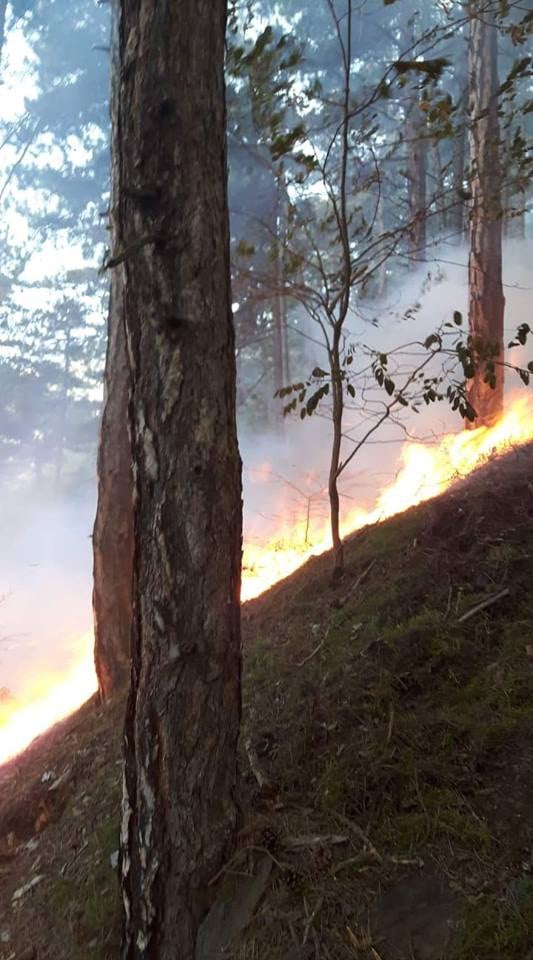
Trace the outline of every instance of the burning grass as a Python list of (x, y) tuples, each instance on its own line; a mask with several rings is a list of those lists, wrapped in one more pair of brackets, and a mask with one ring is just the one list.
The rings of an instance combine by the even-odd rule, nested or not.
[[(323, 837), (344, 823), (347, 845), (324, 852), (331, 860), (326, 878), (312, 863), (301, 860), (302, 888), (296, 899), (288, 893), (276, 914), (277, 946), (272, 941), (272, 904), (256, 917), (256, 957), (271, 960), (287, 956), (287, 943), (302, 946), (306, 910), (296, 914), (296, 903), (323, 904), (314, 924), (322, 956), (371, 958), (450, 957), (459, 960), (523, 960), (533, 941), (533, 917), (524, 897), (514, 895), (530, 883), (533, 822), (530, 803), (533, 756), (528, 734), (533, 716), (533, 606), (529, 573), (533, 504), (533, 458), (530, 450), (504, 462), (498, 462), (446, 497), (353, 537), (348, 547), (349, 580), (361, 583), (356, 591), (326, 589), (326, 558), (310, 562), (304, 572), (251, 606), (247, 631), (252, 639), (247, 648), (249, 735), (263, 746), (262, 765), (279, 792), (281, 810), (270, 818), (290, 834), (308, 831)], [(421, 921), (409, 894), (422, 872), (430, 905)], [(296, 955), (314, 956), (312, 945)], [(463, 620), (489, 598), (492, 602)]]
[[(347, 544), (347, 574), (344, 582), (332, 590), (328, 555), (311, 560), (296, 575), (245, 607), (244, 732), (241, 758), (243, 825), (238, 849), (224, 876), (245, 889), (266, 858), (272, 863), (255, 914), (230, 956), (248, 960), (283, 960), (320, 957), (341, 960), (526, 960), (532, 944), (533, 750), (533, 598), (530, 573), (533, 524), (533, 448), (528, 447), (495, 462), (444, 497), (353, 536)], [(119, 767), (118, 704), (107, 714), (87, 710), (38, 742), (16, 763), (5, 769), (0, 791), (0, 825), (22, 796), (30, 797), (38, 813), (44, 771), (69, 769), (62, 808), (42, 832), (22, 841), (0, 869), (1, 930), (10, 933), (9, 946), (0, 945), (2, 960), (33, 945), (39, 958), (117, 958), (117, 901), (110, 856), (116, 848)], [(33, 873), (43, 873), (44, 879), (12, 909), (11, 896)]]

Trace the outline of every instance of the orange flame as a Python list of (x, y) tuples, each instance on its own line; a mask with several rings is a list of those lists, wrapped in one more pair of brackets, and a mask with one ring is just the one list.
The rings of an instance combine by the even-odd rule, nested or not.
[(4, 700), (0, 707), (0, 763), (3, 763), (25, 749), (34, 738), (54, 724), (72, 713), (94, 693), (97, 687), (94, 667), (92, 634), (88, 633), (77, 641), (74, 648), (75, 654), (75, 663), (63, 673), (44, 674), (31, 683), (21, 698), (15, 697)]
[[(406, 443), (402, 451), (400, 470), (394, 481), (381, 492), (371, 510), (355, 509), (344, 516), (342, 522), (342, 536), (346, 535), (372, 523), (379, 522), (433, 497), (445, 490), (456, 480), (467, 475), (487, 461), (491, 456), (533, 439), (533, 400), (530, 395), (523, 395), (510, 403), (508, 411), (493, 428), (482, 427), (444, 436), (436, 445), (430, 446), (419, 443)], [(247, 600), (257, 596), (282, 579), (290, 575), (310, 557), (322, 553), (331, 547), (328, 520), (313, 526), (310, 534), (306, 518), (293, 526), (283, 525), (267, 543), (259, 544), (248, 543), (244, 546), (242, 599)]]
[[(401, 466), (396, 479), (381, 492), (371, 510), (355, 509), (343, 517), (342, 531), (344, 536), (366, 525), (383, 520), (442, 492), (457, 479), (465, 476), (487, 461), (492, 455), (533, 439), (533, 398), (527, 395), (514, 400), (498, 424), (493, 427), (447, 435), (434, 446), (412, 443), (406, 444), (402, 452)], [(93, 637), (90, 632), (78, 641), (74, 665), (63, 673), (42, 676), (26, 690), (22, 699), (0, 699), (0, 763), (22, 751), (36, 736), (73, 711), (95, 692), (96, 686), (93, 658)], [(290, 575), (310, 557), (328, 550), (331, 544), (328, 522), (311, 523), (305, 517), (299, 523), (282, 525), (268, 541), (262, 544), (248, 543), (244, 547), (242, 599), (247, 600), (259, 595), (281, 579)], [(258, 482), (265, 482), (272, 473), (268, 464), (261, 466)]]

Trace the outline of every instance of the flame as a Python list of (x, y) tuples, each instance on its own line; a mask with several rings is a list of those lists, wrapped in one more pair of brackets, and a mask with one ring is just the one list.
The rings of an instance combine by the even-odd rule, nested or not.
[[(494, 455), (533, 439), (533, 397), (523, 396), (512, 402), (502, 419), (493, 427), (446, 435), (434, 447), (410, 442), (403, 447), (400, 469), (394, 481), (382, 490), (371, 510), (355, 509), (343, 517), (342, 532), (344, 536), (366, 525), (384, 520), (442, 492), (456, 480), (470, 473)], [(39, 734), (74, 711), (94, 693), (97, 687), (93, 659), (93, 636), (89, 633), (79, 639), (74, 646), (73, 665), (62, 674), (44, 674), (31, 684), (21, 698), (13, 698), (0, 689), (0, 764), (19, 753)], [(242, 599), (247, 600), (259, 595), (281, 579), (290, 575), (310, 557), (328, 550), (331, 546), (328, 520), (311, 523), (305, 516), (299, 523), (284, 522), (267, 542), (259, 543), (248, 542), (244, 547)], [(267, 482), (272, 475), (270, 464), (263, 464), (258, 472), (257, 482)], [(306, 487), (314, 481), (311, 474), (303, 480)]]
[(5, 697), (0, 704), (0, 763), (3, 763), (25, 749), (35, 737), (70, 714), (89, 698), (97, 688), (93, 656), (93, 636), (89, 632), (74, 643), (74, 664), (63, 673), (41, 674), (24, 692), (22, 697)]
[[(400, 469), (394, 481), (381, 491), (373, 508), (366, 510), (357, 507), (345, 515), (342, 521), (342, 535), (346, 536), (364, 526), (384, 520), (441, 493), (459, 478), (464, 477), (483, 464), (494, 455), (533, 439), (533, 398), (523, 395), (511, 402), (507, 411), (498, 423), (491, 428), (483, 427), (444, 436), (434, 447), (418, 443), (406, 443), (402, 451)], [(259, 595), (278, 581), (290, 575), (308, 559), (329, 549), (331, 544), (328, 520), (313, 525), (310, 533), (307, 518), (293, 525), (283, 524), (273, 537), (263, 544), (247, 543), (244, 548), (243, 565), (242, 600), (248, 600)]]

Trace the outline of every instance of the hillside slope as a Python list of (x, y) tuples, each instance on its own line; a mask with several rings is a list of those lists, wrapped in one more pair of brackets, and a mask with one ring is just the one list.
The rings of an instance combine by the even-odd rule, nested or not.
[[(207, 924), (206, 942), (246, 926), (227, 956), (258, 960), (305, 958), (383, 960), (533, 960), (533, 584), (533, 446), (498, 459), (438, 499), (352, 537), (348, 543), (345, 582), (331, 589), (329, 557), (315, 558), (291, 578), (244, 607), (244, 727), (241, 758), (243, 823), (237, 850), (213, 888), (227, 905), (228, 924), (214, 932)], [(34, 743), (24, 756), (0, 770), (0, 960), (112, 958), (118, 957), (115, 859), (120, 781), (120, 703), (101, 711), (93, 702)]]

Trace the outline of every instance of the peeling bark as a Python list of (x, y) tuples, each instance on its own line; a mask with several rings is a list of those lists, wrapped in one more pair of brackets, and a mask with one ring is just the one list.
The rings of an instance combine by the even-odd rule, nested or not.
[[(500, 137), (498, 112), (497, 26), (489, 11), (483, 10), (483, 15), (478, 15), (478, 0), (472, 0), (470, 7), (471, 13), (469, 63), (470, 105), (470, 149), (472, 202), (469, 267), (469, 328), (478, 362), (476, 374), (468, 383), (468, 400), (478, 415), (474, 423), (466, 422), (469, 427), (493, 424), (503, 413), (504, 377), (503, 372), (504, 300), (502, 280), (502, 200), (501, 196)], [(484, 357), (489, 349), (494, 350), (495, 374), (495, 389), (485, 382), (487, 372)]]
[(208, 883), (224, 862), (236, 825), (236, 749), (240, 717), (240, 569), (241, 535), (240, 468), (235, 427), (235, 360), (229, 284), (229, 247), (225, 157), (224, 79), (225, 0), (178, 0), (173, 4), (121, 0), (119, 28), (120, 89), (113, 121), (118, 178), (112, 260), (121, 262), (123, 309), (130, 374), (129, 418), (134, 468), (134, 557), (131, 685), (125, 724), (125, 765), (121, 843), (121, 877), (124, 906), (123, 960), (193, 960), (198, 927), (211, 901)]
[[(132, 615), (133, 540), (133, 479), (131, 459), (131, 447), (128, 431), (129, 365), (126, 348), (123, 295), (124, 269), (122, 264), (110, 272), (110, 296), (103, 407), (100, 429), (97, 466), (98, 488), (97, 512), (93, 532), (93, 606), (95, 641), (95, 664), (101, 697), (108, 699), (126, 686), (130, 675), (130, 646)], [(117, 222), (119, 196), (119, 161), (116, 123), (113, 132), (111, 219), (113, 236), (120, 234)], [(119, 92), (118, 37), (118, 19), (116, 6), (113, 12), (113, 80), (111, 98), (111, 114), (117, 117)]]

